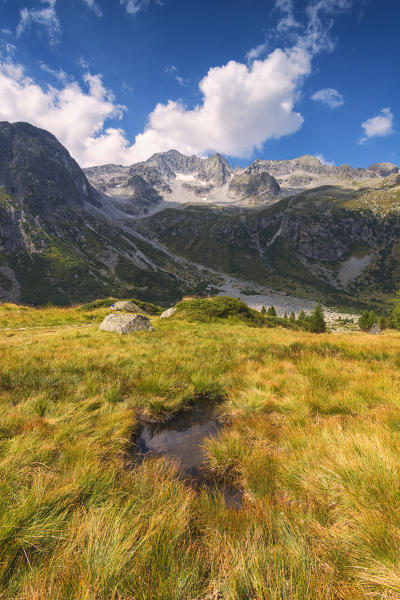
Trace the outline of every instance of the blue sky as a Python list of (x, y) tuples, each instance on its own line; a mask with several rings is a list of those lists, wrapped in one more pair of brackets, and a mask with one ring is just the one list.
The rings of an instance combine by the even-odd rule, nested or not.
[(363, 166), (384, 161), (400, 164), (400, 73), (398, 25), (400, 21), (400, 3), (396, 0), (204, 0), (200, 2), (179, 0), (0, 0), (0, 120), (26, 120), (53, 132), (82, 166), (112, 162), (128, 164), (172, 147), (202, 156), (215, 151), (225, 154), (233, 164), (243, 165), (256, 158), (275, 159), (291, 158), (305, 154), (321, 155), (325, 161)]

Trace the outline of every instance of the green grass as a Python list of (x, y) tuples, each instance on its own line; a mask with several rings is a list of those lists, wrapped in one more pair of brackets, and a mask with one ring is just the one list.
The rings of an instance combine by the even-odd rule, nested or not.
[(260, 312), (250, 308), (242, 301), (238, 299), (226, 296), (218, 296), (207, 298), (190, 298), (176, 304), (177, 312), (177, 316), (182, 316), (189, 321), (198, 322), (214, 322), (222, 319), (237, 320), (247, 322), (248, 324), (261, 326), (266, 324), (266, 320)]
[[(0, 332), (0, 594), (1, 600), (344, 600), (397, 599), (400, 595), (400, 458), (398, 453), (400, 424), (400, 333), (390, 331), (376, 337), (359, 332), (315, 335), (281, 328), (251, 327), (242, 319), (209, 319), (205, 322), (181, 317), (164, 320), (151, 316), (155, 331), (122, 336), (103, 332), (85, 322), (88, 314), (99, 318), (108, 311), (106, 303), (88, 308), (46, 309), (0, 305), (0, 322), (8, 322), (14, 328)], [(218, 410), (227, 423), (219, 438), (205, 443), (208, 471), (221, 481), (233, 482), (243, 491), (243, 509), (226, 508), (220, 487), (197, 492), (179, 478), (175, 466), (162, 459), (151, 459), (127, 469), (137, 429), (136, 410), (163, 416), (206, 396), (218, 401)]]
[[(109, 298), (98, 300), (71, 308), (48, 306), (37, 308), (9, 303), (0, 304), (0, 328), (4, 328), (15, 329), (23, 327), (43, 327), (67, 325), (77, 325), (82, 324), (93, 325), (101, 322), (110, 311), (111, 305), (118, 301), (118, 298), (109, 297)], [(151, 303), (142, 301), (135, 299), (129, 299), (134, 302), (147, 314), (155, 316), (161, 314), (162, 308)]]

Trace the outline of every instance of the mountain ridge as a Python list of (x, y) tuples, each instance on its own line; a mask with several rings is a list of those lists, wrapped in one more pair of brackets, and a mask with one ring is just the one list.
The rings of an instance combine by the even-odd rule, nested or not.
[[(155, 154), (147, 161), (126, 167), (105, 165), (83, 171), (51, 134), (27, 124), (0, 123), (0, 298), (36, 304), (81, 302), (108, 295), (134, 297), (168, 305), (186, 294), (204, 295), (222, 288), (228, 278), (237, 278), (244, 289), (257, 286), (309, 298), (320, 297), (335, 303), (364, 305), (385, 303), (398, 286), (400, 279), (400, 184), (398, 167), (381, 163), (371, 166), (365, 178), (349, 186), (329, 185), (303, 189), (292, 195), (265, 168), (265, 162), (255, 161), (245, 169), (233, 169), (220, 154), (205, 158), (185, 157), (176, 151)], [(305, 156), (299, 163), (321, 169), (320, 160)], [(105, 177), (94, 186), (93, 175)]]
[[(129, 188), (130, 176), (136, 175), (152, 186), (159, 197), (160, 209), (164, 208), (162, 202), (182, 204), (210, 204), (240, 206), (253, 206), (273, 202), (286, 195), (291, 195), (323, 185), (336, 185), (355, 188), (363, 186), (372, 187), (379, 185), (387, 177), (400, 174), (399, 167), (391, 163), (376, 163), (366, 168), (354, 167), (347, 165), (334, 166), (326, 165), (313, 155), (305, 155), (291, 160), (265, 160), (257, 159), (244, 168), (233, 168), (225, 158), (219, 154), (214, 154), (208, 157), (186, 156), (174, 149), (161, 153), (156, 153), (146, 160), (128, 166), (116, 165), (105, 165), (84, 170), (91, 184), (98, 190), (112, 197), (118, 197), (120, 209), (122, 199), (128, 199), (132, 192)], [(149, 209), (155, 210), (154, 201)], [(136, 215), (146, 214), (146, 209)], [(132, 214), (129, 206), (128, 211)]]

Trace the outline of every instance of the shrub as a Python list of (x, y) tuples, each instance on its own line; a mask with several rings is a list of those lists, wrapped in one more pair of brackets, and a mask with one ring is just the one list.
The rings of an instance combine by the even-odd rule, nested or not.
[(369, 310), (365, 310), (361, 315), (358, 321), (359, 326), (362, 330), (366, 331), (370, 329), (373, 325), (377, 323), (378, 319), (374, 311), (373, 310), (367, 311)]
[(257, 311), (250, 308), (242, 301), (238, 299), (226, 296), (218, 296), (211, 298), (195, 298), (180, 302), (176, 306), (177, 312), (191, 321), (210, 322), (221, 319), (238, 319), (253, 324), (258, 325), (265, 324), (264, 317)]
[(389, 318), (385, 315), (380, 315), (378, 319), (378, 324), (381, 329), (386, 329), (390, 326), (390, 322)]

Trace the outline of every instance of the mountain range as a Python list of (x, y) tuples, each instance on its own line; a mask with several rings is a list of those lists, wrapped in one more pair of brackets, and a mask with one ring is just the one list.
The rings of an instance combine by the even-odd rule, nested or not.
[(28, 124), (1, 122), (0, 127), (0, 299), (35, 304), (51, 303), (58, 304), (81, 302), (104, 296), (135, 297), (168, 305), (184, 295), (217, 293), (232, 277), (245, 288), (274, 289), (299, 297), (316, 298), (343, 305), (384, 305), (397, 289), (400, 279), (400, 168), (390, 163), (377, 163), (365, 169), (347, 166), (328, 166), (310, 154), (290, 161), (256, 160), (245, 168), (233, 168), (225, 158), (218, 154), (203, 158), (183, 155), (175, 150), (155, 154), (146, 161), (127, 166), (103, 165), (82, 170), (52, 134)]

